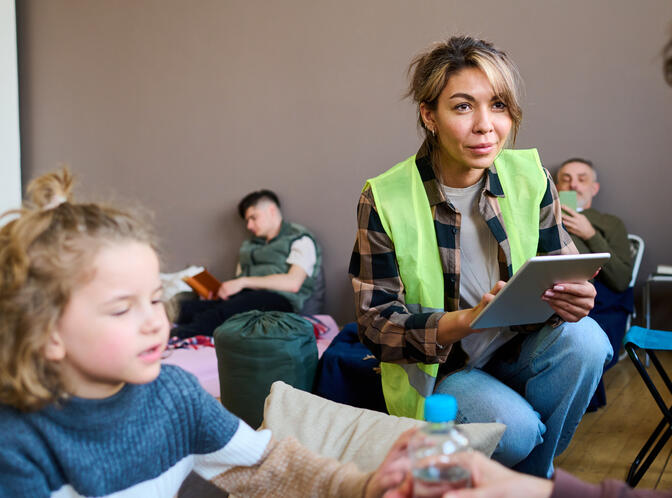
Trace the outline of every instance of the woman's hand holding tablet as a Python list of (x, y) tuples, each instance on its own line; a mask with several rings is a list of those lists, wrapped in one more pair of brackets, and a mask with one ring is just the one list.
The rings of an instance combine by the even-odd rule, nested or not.
[(472, 329), (518, 325), (545, 322), (554, 312), (567, 321), (576, 321), (586, 315), (592, 307), (595, 294), (594, 288), (588, 281), (610, 257), (609, 253), (584, 254), (548, 256), (539, 256), (529, 259), (482, 310), (470, 325)]

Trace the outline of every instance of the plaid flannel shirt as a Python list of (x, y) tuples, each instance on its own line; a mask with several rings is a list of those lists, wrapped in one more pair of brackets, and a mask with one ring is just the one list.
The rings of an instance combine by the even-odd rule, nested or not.
[[(361, 194), (357, 208), (358, 229), (349, 269), (355, 295), (356, 311), (360, 339), (380, 361), (403, 363), (444, 363), (442, 371), (450, 371), (462, 366), (467, 359), (461, 349), (437, 343), (438, 322), (444, 312), (412, 313), (405, 307), (404, 286), (399, 274), (393, 243), (384, 230), (376, 208), (371, 189), (367, 188)], [(425, 142), (416, 155), (416, 165), (422, 179), (432, 212), (444, 279), (444, 310), (451, 311), (459, 310), (460, 262), (459, 250), (461, 216), (445, 197), (432, 165), (431, 152)], [(547, 187), (539, 208), (540, 212), (538, 254), (574, 254), (578, 252), (561, 221), (561, 207), (556, 189), (549, 173), (546, 169)], [(503, 197), (504, 193), (494, 164), (487, 171), (484, 187), (479, 198), (479, 210), (498, 243), (498, 258), (500, 280), (508, 280), (512, 272), (510, 248), (497, 198)]]

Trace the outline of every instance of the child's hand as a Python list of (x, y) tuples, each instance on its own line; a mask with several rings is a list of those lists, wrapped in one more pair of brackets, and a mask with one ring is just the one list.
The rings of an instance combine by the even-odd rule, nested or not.
[(411, 473), (409, 469), (406, 474), (404, 481), (397, 487), (393, 489), (388, 490), (383, 496), (383, 498), (413, 498), (413, 481)]
[(382, 463), (372, 476), (367, 485), (365, 492), (365, 498), (377, 498), (381, 497), (390, 498), (410, 498), (412, 489), (410, 485), (410, 460), (408, 456), (408, 441), (418, 429), (410, 429), (401, 434), (390, 450)]

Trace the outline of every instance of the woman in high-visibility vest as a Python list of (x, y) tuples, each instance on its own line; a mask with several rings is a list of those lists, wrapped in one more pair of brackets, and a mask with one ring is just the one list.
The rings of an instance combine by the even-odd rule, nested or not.
[(387, 407), (391, 414), (422, 418), (423, 399), (433, 392), (450, 393), (458, 398), (458, 422), (504, 422), (508, 427), (493, 457), (506, 465), (540, 476), (551, 476), (553, 457), (566, 448), (599, 380), (605, 362), (614, 354), (604, 332), (587, 315), (593, 306), (595, 291), (590, 281), (559, 283), (542, 295), (556, 313), (546, 324), (475, 330), (468, 325), (526, 259), (538, 254), (566, 254), (578, 252), (561, 223), (561, 210), (557, 192), (535, 149), (510, 151), (503, 146), (514, 141), (521, 122), (520, 80), (516, 67), (505, 54), (486, 42), (462, 36), (437, 44), (411, 62), (409, 95), (418, 106), (418, 122), (426, 137), (418, 153), (366, 182), (358, 207), (358, 234), (350, 265), (361, 341), (381, 360), (382, 383)]

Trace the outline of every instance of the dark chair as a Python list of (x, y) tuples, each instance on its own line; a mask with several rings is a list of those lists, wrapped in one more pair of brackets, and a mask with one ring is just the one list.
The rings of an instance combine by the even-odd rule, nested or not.
[[(606, 333), (614, 351), (613, 359), (604, 367), (605, 372), (625, 357), (628, 353), (619, 354), (625, 333), (629, 330), (632, 320), (636, 315), (636, 310), (634, 304), (634, 286), (636, 282), (645, 246), (643, 239), (635, 234), (628, 234), (633, 265), (629, 287), (623, 292), (616, 292), (599, 281), (594, 282), (597, 293), (594, 307), (589, 316), (595, 320)], [(606, 391), (603, 380), (601, 379), (587, 409), (588, 413), (594, 411), (607, 404)]]
[(659, 374), (665, 387), (672, 395), (672, 383), (656, 355), (656, 351), (667, 350), (672, 350), (672, 331), (666, 331), (649, 329), (633, 325), (627, 333), (624, 339), (624, 346), (626, 351), (654, 399), (663, 416), (661, 420), (636, 457), (631, 466), (627, 478), (627, 483), (632, 487), (636, 486), (672, 435), (672, 406), (668, 407), (665, 403), (660, 393), (637, 354), (636, 348), (640, 348), (645, 351)]

